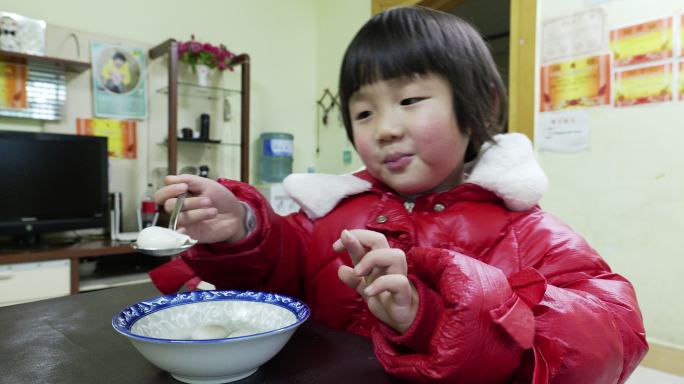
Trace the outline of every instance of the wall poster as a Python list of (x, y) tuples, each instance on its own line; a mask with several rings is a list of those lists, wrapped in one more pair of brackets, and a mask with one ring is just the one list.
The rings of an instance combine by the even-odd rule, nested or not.
[(679, 80), (678, 85), (678, 100), (683, 101), (684, 101), (684, 61), (680, 62), (679, 62), (678, 66), (679, 70), (678, 77)]
[(679, 40), (680, 48), (679, 56), (684, 57), (684, 15), (683, 13), (680, 17), (680, 21), (679, 25), (680, 31), (680, 36)]
[(115, 45), (93, 42), (91, 46), (93, 87), (95, 115), (99, 117), (107, 117), (121, 119), (144, 119), (147, 115), (147, 95), (145, 53), (144, 48), (129, 48)]
[(631, 25), (613, 30), (610, 33), (611, 49), (614, 54), (614, 61), (616, 67), (636, 64), (671, 58), (673, 55), (673, 21), (672, 16), (638, 24)]
[(131, 159), (136, 159), (137, 148), (136, 141), (136, 121), (126, 121), (110, 119), (93, 119), (77, 118), (77, 134), (91, 136), (102, 136), (108, 138), (108, 153), (110, 158)]
[(25, 64), (6, 61), (0, 61), (0, 109), (23, 109), (28, 107), (27, 100), (27, 88), (26, 88), (28, 68)]
[(615, 107), (622, 107), (654, 103), (672, 101), (673, 65), (670, 63), (656, 65), (627, 70), (619, 71), (615, 72)]
[(541, 97), (540, 108), (541, 112), (562, 110), (566, 109), (591, 107), (610, 104), (611, 85), (610, 64), (610, 54), (595, 55), (542, 66), (541, 71)]
[(579, 152), (589, 149), (590, 144), (591, 120), (588, 110), (567, 110), (565, 111), (552, 112), (540, 114), (537, 126), (535, 128), (535, 146), (541, 151), (565, 153)]
[(609, 47), (605, 25), (605, 11), (598, 7), (571, 15), (544, 21), (542, 25), (541, 63), (547, 63), (580, 56), (585, 56), (596, 52), (607, 51)]

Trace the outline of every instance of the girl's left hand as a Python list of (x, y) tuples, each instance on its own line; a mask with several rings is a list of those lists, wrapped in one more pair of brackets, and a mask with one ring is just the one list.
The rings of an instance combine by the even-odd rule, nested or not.
[(390, 248), (386, 238), (383, 234), (372, 231), (359, 229), (349, 230), (344, 229), (341, 234), (340, 238), (333, 243), (333, 249), (337, 251), (348, 251), (355, 268), (343, 265), (338, 270), (338, 275), (341, 281), (359, 293), (366, 301), (371, 312), (382, 321), (400, 333), (404, 333), (412, 324), (416, 316), (419, 301), (417, 291), (407, 276), (407, 264), (404, 252), (396, 248)]

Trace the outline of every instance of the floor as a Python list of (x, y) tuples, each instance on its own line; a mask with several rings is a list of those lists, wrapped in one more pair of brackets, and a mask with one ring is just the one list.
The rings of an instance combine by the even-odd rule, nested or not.
[(642, 366), (639, 366), (632, 375), (626, 382), (626, 384), (684, 384), (684, 377), (674, 375)]

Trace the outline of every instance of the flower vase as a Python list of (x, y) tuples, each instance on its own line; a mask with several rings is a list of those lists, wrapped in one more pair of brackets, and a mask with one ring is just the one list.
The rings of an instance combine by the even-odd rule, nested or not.
[(210, 68), (206, 65), (202, 64), (198, 64), (195, 66), (195, 70), (197, 77), (197, 82), (199, 86), (208, 86), (209, 84), (209, 77), (211, 73), (211, 68)]

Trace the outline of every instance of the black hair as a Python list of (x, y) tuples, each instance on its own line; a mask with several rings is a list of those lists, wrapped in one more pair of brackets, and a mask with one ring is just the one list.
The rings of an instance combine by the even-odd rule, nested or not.
[(354, 144), (349, 104), (350, 97), (363, 86), (378, 81), (433, 73), (447, 80), (452, 90), (455, 116), (462, 132), (468, 134), (470, 138), (464, 161), (470, 161), (476, 157), (482, 144), (492, 140), (493, 135), (505, 128), (507, 120), (507, 100), (505, 87), (487, 46), (480, 34), (468, 23), (454, 15), (421, 7), (401, 7), (388, 10), (374, 16), (360, 29), (345, 52), (341, 69), (339, 87), (342, 117), (349, 140)]
[(119, 52), (115, 52), (112, 59), (115, 60), (115, 59), (119, 59), (124, 62), (126, 62), (127, 61), (125, 55), (123, 53)]

